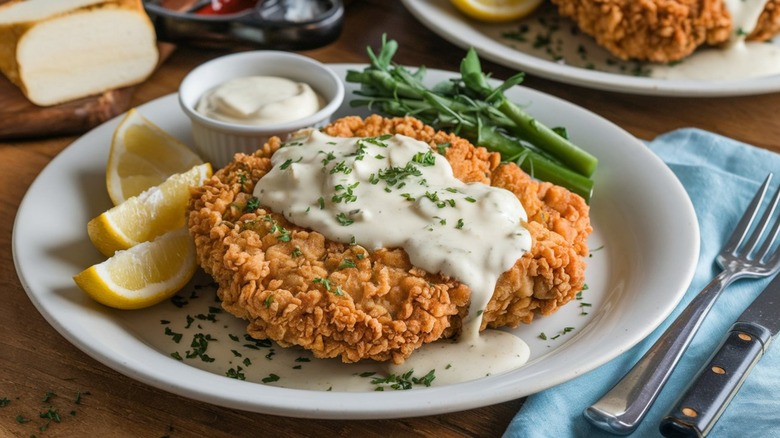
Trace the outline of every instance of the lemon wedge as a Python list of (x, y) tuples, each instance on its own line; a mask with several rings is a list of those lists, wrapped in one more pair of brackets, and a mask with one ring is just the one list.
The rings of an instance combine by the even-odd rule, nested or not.
[(173, 174), (184, 172), (203, 162), (191, 149), (144, 117), (135, 109), (131, 109), (121, 121), (114, 132), (106, 169), (106, 186), (112, 202), (117, 205), (149, 188), (160, 184)]
[(150, 242), (144, 242), (124, 251), (119, 251), (105, 261), (90, 267), (73, 277), (77, 285), (95, 300), (108, 306), (120, 309), (138, 309), (151, 306), (169, 298), (186, 285), (193, 276), (197, 268), (194, 242), (185, 226), (164, 234)]
[(459, 10), (467, 16), (483, 21), (492, 22), (501, 22), (515, 20), (527, 16), (535, 10), (542, 4), (544, 0), (451, 0), (451, 3)]
[(149, 189), (113, 207), (87, 223), (87, 230), (91, 241), (102, 254), (111, 257), (116, 251), (127, 249), (142, 242), (147, 241), (185, 224), (185, 211), (190, 193), (190, 187), (202, 185), (213, 173), (210, 163), (204, 163), (196, 166), (186, 172), (173, 175), (160, 184)]

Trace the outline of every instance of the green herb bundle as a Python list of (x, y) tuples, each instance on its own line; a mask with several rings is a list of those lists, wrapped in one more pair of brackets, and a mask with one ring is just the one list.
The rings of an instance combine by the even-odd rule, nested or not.
[(589, 200), (593, 190), (592, 176), (597, 166), (597, 159), (568, 140), (564, 129), (548, 128), (504, 96), (504, 91), (522, 82), (524, 75), (520, 72), (494, 88), (483, 71), (477, 53), (471, 48), (460, 65), (460, 77), (427, 88), (423, 83), (427, 69), (421, 67), (414, 72), (404, 67), (393, 64), (392, 59), (398, 48), (397, 42), (384, 38), (378, 55), (369, 47), (370, 65), (362, 71), (348, 71), (346, 81), (362, 85), (356, 94), (363, 97), (351, 101), (352, 107), (367, 106), (390, 116), (413, 116), (436, 129), (447, 130), (491, 151), (500, 153), (503, 161), (516, 163), (533, 177), (565, 187)]

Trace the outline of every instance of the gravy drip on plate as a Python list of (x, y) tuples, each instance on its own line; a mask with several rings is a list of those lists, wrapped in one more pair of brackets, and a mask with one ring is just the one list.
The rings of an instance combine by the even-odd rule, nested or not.
[[(474, 346), (462, 348), (470, 356), (462, 358), (463, 362), (480, 358), (494, 373), (522, 365), (518, 358), (527, 357), (527, 353), (514, 351), (522, 341), (507, 332), (490, 336), (494, 338), (513, 337), (511, 351), (490, 345), (479, 337), (482, 312), (492, 296), (498, 277), (513, 266), (531, 246), (530, 232), (522, 225), (528, 218), (518, 199), (509, 191), (479, 183), (465, 183), (455, 178), (451, 167), (444, 157), (433, 152), (427, 144), (401, 135), (366, 138), (338, 138), (313, 130), (308, 137), (290, 141), (272, 156), (273, 169), (256, 184), (254, 194), (261, 202), (297, 225), (315, 230), (332, 240), (344, 243), (357, 243), (371, 250), (384, 247), (403, 248), (408, 254), (413, 265), (432, 273), (440, 273), (468, 285), (471, 290), (470, 309), (458, 344)], [(495, 354), (509, 356), (510, 365), (495, 365)], [(469, 378), (485, 375), (482, 369)]]
[(752, 32), (768, 0), (723, 0), (732, 17), (733, 24), (732, 37), (723, 47), (700, 49), (682, 61), (676, 64), (652, 66), (650, 77), (664, 79), (719, 80), (743, 79), (769, 76), (780, 73), (780, 47), (768, 42), (746, 41), (746, 36)]

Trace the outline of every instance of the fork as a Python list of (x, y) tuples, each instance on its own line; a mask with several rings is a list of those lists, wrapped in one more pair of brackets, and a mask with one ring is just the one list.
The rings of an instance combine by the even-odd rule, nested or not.
[(659, 394), (707, 314), (722, 291), (735, 280), (747, 277), (755, 278), (769, 276), (780, 270), (780, 248), (772, 249), (780, 233), (780, 217), (775, 220), (771, 229), (764, 235), (777, 207), (780, 196), (780, 187), (775, 193), (760, 222), (753, 228), (753, 223), (759, 214), (772, 178), (772, 172), (766, 178), (716, 259), (717, 264), (723, 269), (689, 304), (654, 344), (624, 377), (598, 401), (584, 410), (583, 415), (595, 426), (611, 433), (627, 435), (635, 430)]

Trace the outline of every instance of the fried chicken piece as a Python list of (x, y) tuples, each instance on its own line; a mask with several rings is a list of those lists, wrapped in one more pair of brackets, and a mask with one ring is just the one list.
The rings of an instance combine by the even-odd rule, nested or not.
[[(597, 42), (617, 57), (624, 60), (632, 59), (656, 62), (669, 62), (682, 59), (702, 45), (718, 46), (728, 41), (734, 30), (731, 16), (722, 0), (552, 0), (561, 15), (573, 19), (582, 31), (594, 37)], [(747, 38), (756, 41), (764, 41), (775, 35), (780, 29), (780, 0), (769, 0), (755, 28)]]
[[(189, 205), (189, 227), (196, 244), (200, 265), (218, 282), (218, 296), (227, 311), (249, 321), (247, 332), (257, 339), (271, 339), (283, 346), (300, 345), (321, 358), (340, 357), (345, 363), (367, 359), (401, 363), (420, 345), (457, 334), (468, 311), (470, 288), (453, 279), (412, 266), (404, 250), (387, 248), (370, 251), (360, 246), (329, 241), (319, 233), (293, 225), (278, 214), (252, 203), (253, 185), (271, 169), (271, 155), (281, 146), (281, 140), (275, 137), (253, 155), (237, 154), (234, 161), (219, 171), (201, 187), (194, 189)], [(323, 129), (332, 136), (374, 136), (400, 133), (426, 142), (436, 151), (438, 145), (447, 145), (446, 156), (457, 178), (501, 186), (515, 193), (527, 210), (534, 247), (500, 277), (493, 297), (483, 315), (482, 327), (514, 326), (531, 322), (536, 314), (548, 315), (570, 300), (583, 288), (587, 236), (591, 231), (587, 206), (582, 198), (559, 187), (534, 181), (513, 164), (501, 165), (499, 155), (474, 146), (460, 137), (436, 131), (415, 119), (372, 116), (364, 120), (358, 117), (344, 117)]]

